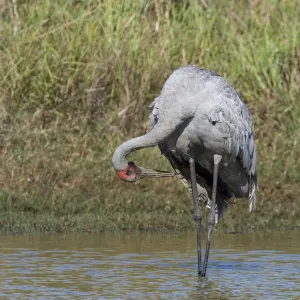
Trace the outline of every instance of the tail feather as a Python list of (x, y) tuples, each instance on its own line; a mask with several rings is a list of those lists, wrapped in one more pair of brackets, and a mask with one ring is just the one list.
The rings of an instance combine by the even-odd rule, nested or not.
[(256, 205), (256, 196), (255, 192), (256, 192), (254, 188), (249, 196), (249, 208), (250, 214), (254, 209), (255, 211)]
[(251, 185), (251, 190), (249, 194), (249, 208), (250, 214), (256, 207), (256, 191), (258, 188), (257, 180), (257, 176), (256, 175), (252, 178)]

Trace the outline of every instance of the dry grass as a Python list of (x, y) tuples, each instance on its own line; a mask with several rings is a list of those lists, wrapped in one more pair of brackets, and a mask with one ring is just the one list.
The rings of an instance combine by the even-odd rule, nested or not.
[[(222, 75), (243, 95), (254, 117), (259, 159), (259, 179), (260, 189), (257, 211), (250, 216), (246, 200), (229, 209), (218, 229), (227, 231), (252, 230), (260, 228), (290, 228), (300, 226), (299, 198), (300, 166), (300, 106), (299, 102), (300, 68), (300, 24), (298, 18), (300, 11), (297, 1), (231, 1), (213, 5), (206, 1), (33, 1), (4, 1), (0, 9), (0, 64), (0, 136), (1, 142), (0, 203), (1, 227), (46, 230), (78, 230), (174, 228), (183, 230), (193, 226), (191, 213), (192, 205), (190, 197), (177, 180), (142, 181), (135, 185), (129, 185), (118, 180), (111, 167), (111, 155), (118, 144), (134, 136), (144, 134), (148, 120), (148, 105), (159, 91), (169, 74), (177, 67), (191, 63), (213, 70)], [(168, 169), (169, 165), (154, 148), (136, 153), (135, 158), (142, 165)]]

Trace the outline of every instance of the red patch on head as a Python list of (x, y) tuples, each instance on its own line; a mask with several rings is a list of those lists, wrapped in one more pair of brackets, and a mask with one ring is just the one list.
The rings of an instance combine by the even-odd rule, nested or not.
[(117, 172), (118, 175), (121, 179), (126, 181), (126, 180), (128, 177), (127, 172), (129, 169), (129, 167), (128, 167), (125, 169)]
[(118, 176), (123, 180), (129, 182), (135, 182), (138, 178), (139, 169), (138, 168), (133, 162), (129, 162), (128, 165), (128, 167), (124, 169), (117, 172)]

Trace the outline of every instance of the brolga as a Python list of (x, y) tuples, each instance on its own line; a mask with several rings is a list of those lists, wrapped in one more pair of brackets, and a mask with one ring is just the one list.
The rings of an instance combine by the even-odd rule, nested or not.
[[(169, 177), (177, 175), (192, 194), (194, 209), (194, 219), (197, 225), (198, 275), (205, 278), (213, 228), (215, 224), (222, 215), (228, 204), (235, 203), (235, 198), (248, 198), (250, 212), (255, 207), (257, 186), (256, 155), (252, 118), (246, 106), (237, 92), (226, 80), (214, 72), (188, 65), (174, 71), (166, 81), (160, 94), (150, 105), (150, 129), (145, 135), (128, 140), (119, 146), (114, 153), (112, 159), (113, 166), (119, 177), (128, 182), (134, 182), (142, 178), (153, 177)], [(164, 156), (168, 159), (174, 170), (172, 173), (139, 167), (126, 159), (131, 152), (144, 148), (158, 146)], [(201, 231), (202, 211), (199, 203), (204, 204), (209, 210), (207, 220), (207, 239), (204, 259), (202, 266), (201, 253)]]

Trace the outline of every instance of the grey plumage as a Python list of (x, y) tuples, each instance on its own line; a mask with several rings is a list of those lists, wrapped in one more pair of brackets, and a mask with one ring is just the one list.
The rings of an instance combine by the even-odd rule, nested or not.
[[(250, 210), (255, 206), (257, 185), (256, 160), (256, 153), (254, 141), (252, 117), (239, 95), (224, 78), (212, 72), (189, 65), (173, 72), (166, 82), (160, 95), (150, 104), (151, 113), (150, 118), (150, 131), (167, 126), (173, 127), (172, 131), (158, 144), (162, 152), (170, 161), (173, 167), (183, 174), (189, 183), (188, 171), (184, 172), (184, 168), (188, 169), (188, 157), (194, 158), (198, 168), (208, 171), (203, 175), (199, 174), (197, 181), (207, 192), (210, 199), (212, 181), (213, 165), (212, 158), (215, 153), (224, 156), (220, 169), (219, 180), (223, 181), (222, 187), (225, 191), (217, 195), (217, 205), (220, 206), (222, 201), (236, 198), (248, 197)], [(203, 195), (203, 189), (198, 193)]]
[[(160, 95), (151, 104), (150, 124), (148, 133), (142, 136), (127, 141), (120, 145), (113, 154), (112, 163), (119, 177), (128, 182), (133, 182), (145, 177), (167, 177), (174, 176), (174, 173), (163, 172), (136, 166), (133, 162), (128, 162), (127, 157), (131, 152), (143, 148), (157, 146), (170, 162), (175, 171), (175, 173), (192, 194), (194, 209), (194, 219), (197, 225), (198, 276), (206, 276), (206, 272), (212, 233), (214, 225), (222, 214), (228, 203), (232, 203), (234, 199), (248, 197), (250, 210), (255, 206), (257, 185), (256, 158), (252, 118), (246, 106), (239, 95), (224, 78), (212, 72), (189, 65), (174, 71), (165, 83)], [(207, 239), (203, 269), (201, 265), (201, 228), (202, 212), (198, 201), (206, 204), (210, 209), (207, 219)]]

